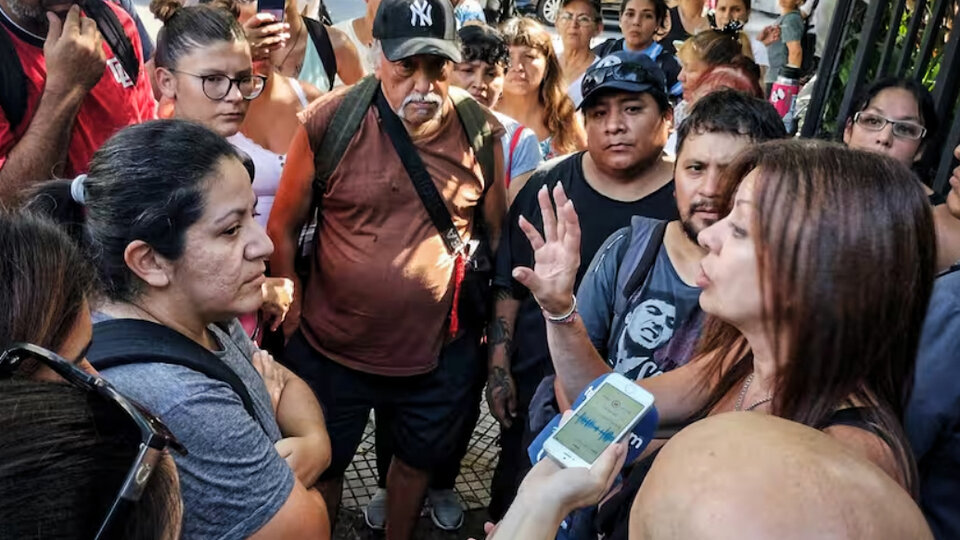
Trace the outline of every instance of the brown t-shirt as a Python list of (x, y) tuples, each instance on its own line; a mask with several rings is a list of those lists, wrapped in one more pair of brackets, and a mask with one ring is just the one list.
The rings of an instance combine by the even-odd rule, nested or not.
[[(426, 373), (434, 368), (447, 334), (448, 316), (452, 306), (454, 257), (450, 255), (430, 219), (386, 132), (381, 129), (377, 108), (371, 105), (339, 164), (331, 176), (322, 203), (323, 211), (312, 275), (306, 287), (301, 321), (306, 340), (322, 354), (352, 369), (380, 375), (405, 376)], [(444, 119), (438, 131), (413, 141), (426, 168), (442, 196), (463, 240), (469, 240), (475, 211), (485, 187), (481, 169), (450, 99), (444, 103)], [(327, 126), (347, 88), (325, 94), (301, 114), (314, 153), (324, 151), (319, 147)], [(488, 121), (499, 130), (495, 135), (498, 141), (504, 130), (489, 112)]]

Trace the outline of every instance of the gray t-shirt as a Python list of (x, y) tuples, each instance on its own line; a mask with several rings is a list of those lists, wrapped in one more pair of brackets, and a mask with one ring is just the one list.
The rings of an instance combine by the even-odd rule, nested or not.
[(767, 49), (769, 62), (769, 67), (765, 78), (765, 82), (770, 83), (775, 82), (781, 68), (788, 63), (788, 50), (785, 43), (795, 41), (801, 41), (804, 30), (804, 21), (799, 11), (794, 11), (789, 13), (782, 15), (776, 20), (775, 24), (779, 26), (781, 31), (781, 36), (779, 40), (767, 45)]
[[(268, 522), (288, 499), (294, 484), (294, 473), (273, 447), (281, 435), (264, 382), (250, 361), (255, 348), (235, 319), (226, 327), (229, 333), (214, 324), (209, 327), (221, 345), (221, 350), (213, 353), (239, 376), (250, 394), (258, 420), (248, 414), (239, 397), (229, 385), (182, 366), (158, 363), (130, 364), (103, 370), (102, 375), (121, 392), (145, 406), (162, 419), (188, 451), (187, 457), (172, 453), (178, 469), (184, 509), (182, 539), (236, 539), (248, 537)], [(96, 313), (94, 320), (99, 321), (110, 318)]]
[(577, 292), (579, 314), (595, 347), (606, 359), (609, 366), (626, 377), (638, 380), (660, 374), (685, 364), (691, 356), (702, 325), (702, 312), (699, 306), (700, 289), (686, 284), (681, 280), (668, 256), (665, 246), (661, 245), (645, 282), (634, 292), (626, 303), (622, 318), (615, 317), (616, 297), (624, 293), (617, 288), (619, 272), (632, 272), (633, 268), (623, 268), (624, 255), (630, 243), (630, 229), (626, 228), (614, 233), (597, 253)]

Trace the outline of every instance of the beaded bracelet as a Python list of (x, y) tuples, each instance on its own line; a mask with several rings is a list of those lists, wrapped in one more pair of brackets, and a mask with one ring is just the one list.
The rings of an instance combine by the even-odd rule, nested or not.
[(546, 310), (542, 308), (542, 310), (547, 321), (554, 324), (568, 324), (574, 322), (577, 317), (577, 299), (575, 295), (572, 295), (573, 300), (572, 305), (568, 312), (559, 316), (555, 316), (551, 314)]

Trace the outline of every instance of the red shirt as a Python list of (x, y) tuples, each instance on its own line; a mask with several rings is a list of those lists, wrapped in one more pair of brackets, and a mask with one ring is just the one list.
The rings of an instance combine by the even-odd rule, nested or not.
[[(69, 177), (87, 171), (92, 154), (111, 136), (121, 128), (156, 118), (156, 107), (147, 72), (144, 68), (140, 38), (132, 18), (121, 8), (108, 1), (106, 3), (116, 14), (133, 46), (139, 62), (139, 73), (136, 85), (125, 72), (105, 40), (103, 44), (107, 59), (104, 75), (86, 96), (75, 119), (68, 149), (68, 157), (64, 174)], [(4, 113), (0, 108), (0, 168), (5, 164), (8, 154), (28, 129), (31, 121), (37, 110), (45, 84), (46, 68), (43, 52), (44, 39), (16, 27), (4, 14), (0, 12), (0, 30), (8, 33), (20, 59), (26, 77), (27, 97), (27, 111), (17, 128), (13, 130)]]

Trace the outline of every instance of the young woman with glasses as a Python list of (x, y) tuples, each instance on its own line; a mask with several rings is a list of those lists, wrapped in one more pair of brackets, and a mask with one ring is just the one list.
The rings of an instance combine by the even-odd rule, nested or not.
[[(307, 385), (252, 344), (235, 320), (238, 315), (255, 311), (261, 305), (265, 263), (274, 246), (254, 218), (256, 197), (251, 187), (251, 177), (238, 152), (225, 139), (194, 123), (164, 119), (124, 129), (109, 140), (92, 158), (89, 176), (45, 184), (29, 205), (72, 227), (97, 272), (98, 292), (90, 358), (106, 358), (104, 332), (126, 319), (128, 327), (159, 326), (202, 353), (207, 363), (232, 374), (237, 386), (184, 365), (133, 358), (133, 363), (101, 368), (101, 375), (121, 391), (160, 416), (191, 453), (176, 457), (184, 501), (183, 538), (330, 538), (327, 510), (319, 493), (307, 490), (330, 462), (330, 446), (320, 405)], [(122, 342), (129, 351), (142, 347), (145, 356), (155, 351), (149, 340)]]
[[(161, 540), (179, 538), (181, 507), (176, 467), (165, 450), (185, 451), (169, 431), (151, 413), (143, 411), (98, 378), (84, 357), (92, 335), (89, 304), (95, 276), (77, 246), (53, 223), (27, 213), (0, 214), (0, 305), (6, 306), (0, 313), (0, 522), (0, 538), (127, 538), (141, 540)], [(139, 486), (125, 482), (135, 474), (141, 479)]]
[(944, 204), (945, 200), (943, 194), (934, 192), (924, 181), (925, 172), (918, 169), (917, 165), (926, 149), (926, 142), (935, 138), (939, 124), (931, 93), (919, 82), (913, 79), (885, 78), (873, 83), (864, 90), (847, 119), (842, 139), (848, 147), (888, 156), (913, 169), (934, 208), (934, 216), (937, 227), (938, 249), (938, 269), (947, 269), (960, 259), (960, 221), (953, 217)]

